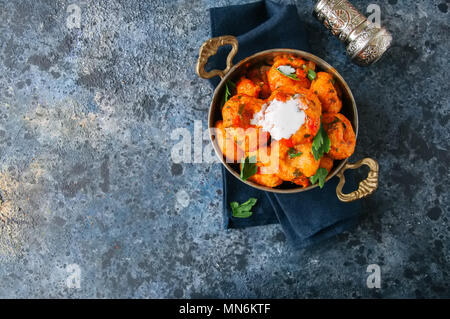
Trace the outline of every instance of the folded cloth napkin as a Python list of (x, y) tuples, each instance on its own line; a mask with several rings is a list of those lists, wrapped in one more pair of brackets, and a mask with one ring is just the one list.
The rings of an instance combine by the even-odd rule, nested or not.
[[(302, 248), (329, 238), (355, 225), (361, 210), (361, 205), (359, 201), (351, 203), (342, 203), (337, 199), (335, 190), (338, 182), (337, 176), (327, 182), (322, 190), (318, 188), (305, 192), (294, 194), (278, 194), (257, 190), (240, 181), (222, 167), (223, 183), (223, 200), (224, 228), (243, 228), (251, 226), (265, 225), (279, 222), (289, 242), (296, 248)], [(268, 0), (254, 3), (210, 9), (212, 36), (231, 35), (236, 36), (239, 42), (239, 49), (233, 63), (235, 63), (259, 51), (275, 48), (289, 48), (309, 51), (306, 31), (294, 5), (281, 5)], [(232, 216), (230, 202), (243, 203), (252, 197), (257, 198), (258, 202), (252, 209), (253, 215), (248, 218), (236, 218)], [(207, 69), (224, 69), (226, 57), (228, 52), (225, 48), (221, 48), (216, 55), (210, 58), (207, 65)], [(356, 189), (356, 185), (353, 174), (346, 174), (346, 184), (343, 191), (350, 191)], [(221, 79), (215, 78), (210, 80), (213, 86), (217, 85)]]

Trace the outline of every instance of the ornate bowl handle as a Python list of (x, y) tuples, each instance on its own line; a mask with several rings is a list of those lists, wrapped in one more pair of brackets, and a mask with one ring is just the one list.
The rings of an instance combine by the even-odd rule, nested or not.
[[(369, 158), (365, 158), (353, 164), (348, 163), (339, 171), (337, 175), (340, 179), (340, 181), (336, 188), (336, 192), (337, 196), (341, 201), (345, 202), (349, 202), (357, 200), (366, 197), (371, 194), (377, 189), (378, 185), (378, 176), (379, 168), (378, 163), (373, 159)], [(348, 194), (343, 194), (342, 189), (345, 183), (345, 178), (344, 174), (345, 170), (350, 169), (355, 169), (360, 167), (363, 165), (369, 166), (370, 170), (367, 178), (359, 183), (358, 189)]]
[[(228, 35), (209, 39), (203, 43), (199, 50), (199, 56), (196, 67), (196, 73), (202, 78), (208, 79), (218, 75), (223, 78), (227, 72), (231, 69), (232, 65), (232, 61), (238, 50), (238, 40), (233, 36)], [(226, 45), (231, 45), (232, 49), (228, 55), (226, 62), (227, 67), (223, 70), (213, 70), (206, 72), (204, 68), (208, 60), (208, 58), (216, 54), (219, 47), (223, 46)]]

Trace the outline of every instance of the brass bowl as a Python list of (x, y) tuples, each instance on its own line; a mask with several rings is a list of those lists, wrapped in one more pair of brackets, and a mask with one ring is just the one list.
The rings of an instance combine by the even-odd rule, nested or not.
[[(221, 76), (221, 81), (215, 90), (209, 110), (208, 121), (208, 125), (210, 133), (210, 138), (215, 151), (221, 162), (229, 172), (244, 183), (257, 189), (270, 192), (286, 194), (304, 192), (316, 188), (317, 184), (304, 188), (294, 184), (284, 183), (276, 188), (272, 188), (260, 185), (250, 181), (245, 181), (240, 178), (239, 164), (227, 163), (215, 139), (213, 132), (214, 125), (217, 121), (222, 119), (221, 103), (225, 92), (225, 83), (229, 80), (235, 81), (247, 71), (248, 67), (263, 63), (270, 64), (275, 56), (288, 53), (298, 56), (315, 63), (318, 69), (329, 73), (333, 75), (342, 92), (342, 99), (343, 105), (341, 113), (349, 119), (357, 137), (358, 131), (358, 116), (356, 104), (352, 93), (348, 85), (336, 69), (320, 58), (310, 53), (293, 49), (273, 49), (259, 52), (241, 61), (233, 66), (232, 61), (238, 49), (238, 42), (236, 38), (232, 36), (223, 36), (207, 40), (200, 48), (196, 71), (200, 77), (207, 79), (217, 76)], [(341, 201), (348, 202), (356, 200), (367, 196), (371, 194), (377, 189), (378, 183), (378, 163), (373, 159), (369, 158), (365, 158), (353, 164), (348, 163), (348, 159), (336, 161), (331, 172), (326, 179), (327, 181), (336, 175), (341, 179), (336, 189), (337, 196)], [(342, 189), (345, 182), (344, 171), (347, 169), (354, 169), (366, 164), (370, 169), (368, 177), (359, 184), (358, 190), (348, 194), (343, 194)], [(227, 66), (225, 70), (214, 70), (206, 72), (204, 68), (209, 57), (215, 55), (219, 47), (230, 44), (232, 48), (227, 58)]]

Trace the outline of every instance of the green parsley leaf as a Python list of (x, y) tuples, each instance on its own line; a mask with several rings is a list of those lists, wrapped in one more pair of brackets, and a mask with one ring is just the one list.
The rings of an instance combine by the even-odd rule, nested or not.
[(312, 82), (316, 77), (316, 72), (314, 70), (310, 69), (309, 68), (307, 76), (309, 80), (310, 79)]
[(246, 180), (257, 173), (258, 168), (256, 164), (256, 160), (257, 160), (256, 156), (249, 157), (247, 156), (246, 158), (242, 157), (241, 162), (241, 170), (240, 175), (241, 179)]
[(312, 176), (309, 178), (312, 184), (316, 184), (318, 181), (320, 189), (321, 188), (323, 188), (325, 182), (326, 176), (327, 178), (328, 173), (327, 169), (323, 168), (319, 168), (316, 172), (314, 176)]
[(290, 159), (297, 157), (302, 155), (302, 152), (297, 152), (295, 148), (291, 147), (287, 152), (289, 156)]
[(312, 148), (312, 152), (315, 159), (318, 160), (325, 154), (323, 153), (327, 153), (330, 151), (331, 143), (329, 138), (321, 122), (320, 128), (313, 140)]
[(251, 208), (256, 204), (257, 200), (256, 198), (250, 198), (249, 200), (244, 203), (239, 205), (239, 203), (237, 202), (232, 202), (231, 201), (230, 206), (232, 210), (232, 216), (238, 218), (246, 218), (250, 217), (253, 213), (251, 212)]

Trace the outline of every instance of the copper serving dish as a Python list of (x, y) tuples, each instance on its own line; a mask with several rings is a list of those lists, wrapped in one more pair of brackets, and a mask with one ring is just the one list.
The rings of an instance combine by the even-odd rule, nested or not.
[[(315, 63), (318, 69), (325, 71), (333, 75), (342, 91), (342, 98), (343, 106), (341, 111), (351, 122), (356, 135), (358, 134), (358, 116), (356, 104), (350, 88), (340, 74), (333, 67), (323, 60), (316, 56), (310, 53), (298, 50), (290, 49), (273, 49), (259, 52), (241, 61), (233, 66), (232, 61), (238, 49), (238, 42), (236, 38), (232, 36), (223, 36), (207, 40), (200, 48), (196, 71), (200, 77), (207, 79), (217, 76), (221, 76), (221, 81), (215, 90), (209, 110), (208, 121), (208, 125), (210, 133), (210, 138), (216, 153), (222, 163), (230, 173), (243, 182), (257, 189), (270, 192), (286, 194), (304, 192), (312, 189), (318, 186), (317, 184), (303, 188), (294, 184), (288, 185), (283, 184), (276, 188), (272, 188), (263, 186), (250, 181), (243, 181), (240, 177), (238, 169), (238, 165), (226, 162), (218, 146), (212, 129), (215, 123), (222, 118), (221, 103), (224, 93), (225, 85), (226, 81), (230, 80), (234, 81), (244, 74), (249, 65), (256, 65), (262, 63), (270, 63), (275, 56), (288, 53), (296, 55)], [(367, 196), (371, 194), (377, 189), (378, 183), (378, 163), (373, 159), (369, 158), (365, 158), (353, 164), (348, 162), (348, 159), (336, 161), (332, 170), (326, 179), (326, 181), (335, 176), (339, 177), (340, 181), (336, 189), (336, 194), (341, 201), (348, 202), (356, 200)], [(356, 169), (363, 165), (369, 166), (370, 170), (367, 178), (359, 183), (359, 187), (357, 190), (347, 194), (343, 193), (342, 189), (345, 183), (344, 171), (348, 169)], [(215, 55), (219, 47), (230, 44), (232, 48), (227, 58), (227, 65), (225, 70), (214, 70), (207, 72), (204, 68), (209, 57)]]

